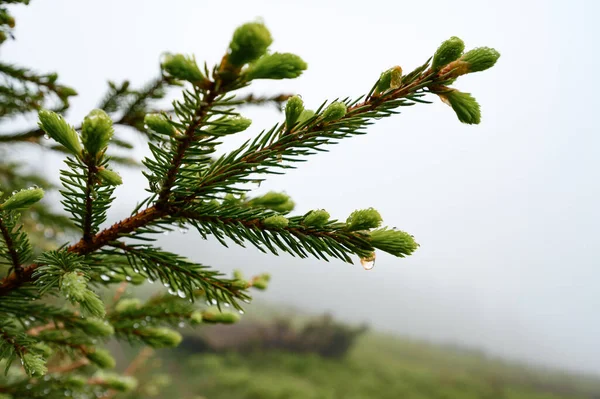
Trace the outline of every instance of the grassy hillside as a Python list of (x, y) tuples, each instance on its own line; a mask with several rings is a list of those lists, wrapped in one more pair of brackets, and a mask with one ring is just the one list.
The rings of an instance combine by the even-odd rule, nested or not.
[(557, 399), (568, 398), (600, 398), (600, 381), (584, 377), (531, 369), (494, 360), (477, 353), (462, 351), (371, 333), (360, 338), (349, 354), (342, 360), (325, 359), (312, 354), (297, 354), (272, 351), (242, 355), (237, 353), (192, 355), (182, 357), (181, 353), (166, 358), (163, 365), (174, 378), (173, 383), (161, 396), (165, 398), (216, 399), (247, 398), (282, 399), (343, 398), (347, 399), (368, 398), (396, 399), (453, 398)]

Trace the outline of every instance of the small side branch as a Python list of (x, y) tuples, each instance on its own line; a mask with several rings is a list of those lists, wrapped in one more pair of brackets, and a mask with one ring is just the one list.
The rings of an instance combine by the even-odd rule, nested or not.
[(12, 266), (18, 278), (21, 279), (23, 276), (23, 270), (19, 260), (19, 256), (11, 236), (11, 233), (7, 227), (3, 219), (0, 216), (0, 231), (7, 248), (10, 258), (11, 258)]

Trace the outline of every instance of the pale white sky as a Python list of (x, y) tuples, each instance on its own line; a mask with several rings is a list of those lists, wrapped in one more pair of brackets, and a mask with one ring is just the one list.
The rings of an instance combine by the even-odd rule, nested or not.
[[(460, 36), (469, 48), (486, 45), (497, 48), (503, 55), (494, 69), (459, 80), (457, 87), (472, 94), (482, 103), (482, 124), (475, 127), (460, 124), (450, 108), (440, 103), (413, 107), (397, 117), (378, 122), (367, 135), (348, 140), (284, 176), (273, 178), (258, 191), (284, 190), (296, 199), (298, 212), (323, 207), (342, 220), (354, 209), (373, 206), (379, 210), (388, 224), (413, 233), (422, 247), (414, 256), (403, 260), (380, 254), (375, 270), (366, 273), (360, 266), (262, 255), (253, 249), (221, 250), (217, 244), (201, 242), (196, 234), (166, 238), (165, 245), (225, 271), (241, 266), (250, 272), (271, 271), (274, 277), (271, 288), (259, 297), (297, 305), (313, 312), (329, 310), (352, 322), (368, 321), (375, 327), (443, 342), (463, 342), (501, 355), (556, 366), (600, 372), (599, 272), (598, 238), (600, 190), (599, 138), (596, 118), (599, 62), (597, 51), (600, 32), (595, 22), (600, 3), (592, 1), (375, 1), (224, 1), (33, 1), (29, 7), (16, 8), (18, 41), (2, 46), (2, 59), (60, 73), (61, 80), (80, 91), (68, 119), (76, 123), (99, 101), (109, 80), (131, 79), (137, 85), (156, 75), (162, 51), (194, 53), (199, 61), (218, 62), (236, 26), (261, 16), (276, 39), (271, 49), (298, 53), (308, 62), (309, 70), (296, 81), (260, 82), (255, 89), (256, 93), (299, 92), (309, 106), (316, 107), (324, 99), (365, 94), (383, 69), (399, 64), (407, 71), (423, 63), (445, 38)], [(137, 170), (123, 170), (126, 182), (113, 217), (128, 214), (146, 184)], [(247, 109), (244, 113), (255, 121), (250, 130), (223, 148), (227, 149), (282, 118), (274, 110)], [(49, 170), (59, 166), (55, 158), (42, 158)]]

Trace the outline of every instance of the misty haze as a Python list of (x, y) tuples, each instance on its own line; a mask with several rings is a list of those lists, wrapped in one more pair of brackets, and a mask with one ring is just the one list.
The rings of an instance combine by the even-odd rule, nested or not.
[[(299, 53), (309, 66), (300, 78), (289, 81), (261, 81), (253, 86), (253, 94), (297, 93), (314, 109), (324, 100), (366, 93), (384, 68), (399, 65), (409, 71), (427, 59), (442, 40), (457, 34), (470, 48), (489, 44), (503, 54), (492, 70), (463, 79), (457, 87), (474, 94), (482, 105), (482, 123), (476, 126), (460, 125), (451, 109), (440, 102), (403, 109), (400, 116), (379, 121), (365, 135), (346, 140), (280, 176), (272, 176), (251, 194), (284, 191), (297, 203), (293, 214), (301, 215), (312, 209), (328, 209), (333, 219), (344, 220), (354, 209), (377, 208), (387, 224), (413, 234), (420, 247), (413, 256), (401, 259), (378, 252), (375, 268), (365, 272), (357, 257), (353, 266), (334, 259), (329, 262), (263, 254), (250, 244), (244, 249), (232, 243), (227, 251), (214, 239), (203, 240), (194, 230), (175, 231), (160, 238), (161, 246), (227, 273), (239, 268), (249, 275), (268, 271), (273, 276), (268, 290), (252, 294), (258, 303), (292, 306), (311, 314), (329, 313), (349, 324), (368, 323), (372, 329), (429, 341), (480, 349), (491, 355), (545, 366), (600, 374), (600, 304), (598, 239), (600, 188), (597, 82), (600, 3), (589, 1), (480, 2), (475, 0), (451, 2), (340, 2), (306, 1), (291, 10), (293, 3), (272, 1), (220, 3), (173, 1), (119, 2), (37, 1), (14, 12), (20, 23), (18, 41), (4, 45), (2, 57), (43, 70), (55, 71), (79, 92), (66, 119), (79, 122), (103, 95), (107, 80), (143, 83), (158, 73), (160, 55), (165, 51), (195, 54), (199, 62), (216, 63), (234, 28), (246, 21), (261, 17), (275, 38), (273, 49)], [(108, 213), (110, 223), (129, 215), (138, 200), (144, 199), (147, 182), (136, 167), (118, 169), (125, 183), (116, 190), (117, 206)], [(245, 107), (242, 113), (254, 122), (247, 131), (226, 141), (217, 154), (230, 150), (283, 117), (275, 107)], [(56, 178), (63, 157), (23, 145), (19, 157), (39, 157), (39, 169)], [(135, 159), (149, 154), (143, 139), (132, 132), (124, 133), (136, 143)], [(226, 21), (212, 18), (227, 7)], [(156, 21), (176, 21), (159, 27)], [(24, 127), (35, 122), (20, 120)]]

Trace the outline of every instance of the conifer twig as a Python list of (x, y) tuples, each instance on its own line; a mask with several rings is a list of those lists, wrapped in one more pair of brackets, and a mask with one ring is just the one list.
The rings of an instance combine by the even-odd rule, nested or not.
[(21, 263), (20, 265), (19, 256), (13, 242), (10, 232), (7, 227), (1, 216), (0, 218), (0, 232), (4, 241), (9, 252), (13, 267), (14, 272), (18, 279), (23, 278), (23, 269)]

